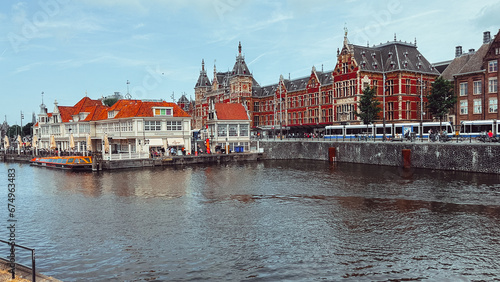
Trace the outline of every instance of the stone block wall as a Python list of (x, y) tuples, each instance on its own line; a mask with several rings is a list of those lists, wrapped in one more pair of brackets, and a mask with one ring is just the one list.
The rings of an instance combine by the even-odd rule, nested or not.
[[(328, 161), (328, 151), (330, 147), (336, 147), (336, 162), (345, 162), (403, 167), (403, 149), (410, 150), (410, 167), (420, 168), (488, 173), (500, 173), (500, 144), (492, 143), (430, 143), (388, 142), (340, 142), (318, 141), (290, 141), (259, 141), (259, 147), (264, 149), (264, 158), (269, 159), (307, 159)], [(252, 146), (256, 146), (255, 140)]]

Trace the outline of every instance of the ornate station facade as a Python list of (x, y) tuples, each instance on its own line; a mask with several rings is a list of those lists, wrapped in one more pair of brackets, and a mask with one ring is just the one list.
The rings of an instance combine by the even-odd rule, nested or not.
[(430, 90), (430, 85), (440, 74), (418, 50), (416, 43), (409, 43), (395, 40), (376, 46), (360, 46), (349, 43), (346, 31), (342, 48), (337, 50), (337, 63), (332, 71), (319, 71), (313, 65), (310, 75), (295, 79), (285, 79), (282, 75), (276, 85), (260, 86), (249, 71), (241, 51), (241, 42), (238, 47), (238, 53), (232, 72), (217, 72), (214, 66), (213, 80), (209, 80), (203, 61), (201, 72), (195, 87), (195, 110), (193, 115), (196, 129), (205, 129), (207, 118), (213, 111), (214, 103), (243, 103), (251, 119), (251, 126), (253, 131), (279, 132), (285, 130), (289, 133), (313, 133), (322, 131), (326, 125), (339, 124), (360, 124), (361, 122), (355, 114), (363, 89), (368, 86), (376, 89), (377, 97), (381, 102), (385, 101), (385, 118), (387, 122), (429, 121), (432, 117), (425, 111), (426, 96)]

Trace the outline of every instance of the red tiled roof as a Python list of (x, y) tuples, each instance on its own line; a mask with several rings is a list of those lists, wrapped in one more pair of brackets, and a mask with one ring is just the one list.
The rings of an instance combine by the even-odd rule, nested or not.
[(56, 107), (58, 108), (61, 118), (61, 121), (64, 122), (68, 122), (72, 121), (72, 116), (74, 112), (74, 107), (60, 106)]
[(216, 103), (215, 105), (215, 109), (218, 121), (219, 120), (249, 120), (249, 118), (245, 109), (242, 104), (236, 103)]
[[(104, 106), (100, 100), (93, 100), (87, 97), (83, 97), (74, 107), (64, 106), (57, 106), (61, 116), (62, 122), (69, 122), (73, 120), (72, 116), (77, 115), (83, 112), (88, 113), (87, 117), (83, 121), (95, 121), (108, 119), (108, 111), (118, 111), (114, 118), (147, 117), (153, 117), (153, 107), (168, 107), (173, 108), (173, 117), (190, 117), (190, 115), (180, 108), (177, 104), (168, 102), (149, 102), (138, 100), (118, 100), (112, 107)], [(54, 113), (48, 113), (50, 118)]]
[(129, 103), (125, 102), (115, 107), (113, 106), (111, 110), (115, 109), (119, 111), (115, 118), (143, 117), (154, 117), (153, 108), (156, 107), (169, 107), (173, 108), (173, 117), (189, 117), (191, 116), (181, 109), (177, 104), (169, 102), (146, 102), (138, 100), (123, 100), (126, 101), (130, 101)]

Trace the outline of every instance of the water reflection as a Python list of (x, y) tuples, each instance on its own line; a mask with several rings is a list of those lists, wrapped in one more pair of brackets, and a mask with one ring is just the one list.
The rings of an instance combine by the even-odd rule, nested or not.
[[(254, 163), (115, 171), (98, 173), (73, 173), (14, 164), (18, 170), (19, 204), (19, 242), (37, 248), (37, 265), (41, 271), (65, 281), (86, 280), (98, 281), (243, 280), (275, 281), (290, 280), (353, 280), (381, 281), (394, 280), (491, 280), (499, 278), (500, 264), (497, 259), (500, 227), (500, 180), (498, 175), (475, 174), (413, 169), (407, 170), (387, 167), (303, 161), (271, 161)], [(6, 220), (5, 214), (0, 214), (0, 220)]]

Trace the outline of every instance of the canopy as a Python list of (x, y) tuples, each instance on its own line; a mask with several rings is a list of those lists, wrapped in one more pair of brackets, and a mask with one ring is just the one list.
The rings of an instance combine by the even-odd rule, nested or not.
[(180, 138), (168, 138), (167, 141), (169, 146), (183, 146), (184, 144), (184, 139)]
[(22, 146), (22, 142), (23, 144), (22, 139), (20, 135), (18, 135), (17, 139), (19, 146)]
[(56, 141), (55, 142), (55, 137), (56, 136), (52, 135), (50, 137), (50, 149), (54, 150), (55, 149), (57, 148)]
[(88, 134), (87, 137), (86, 145), (87, 147), (87, 151), (92, 151), (92, 142), (90, 134)]
[(71, 132), (69, 139), (69, 146), (72, 150), (73, 149), (75, 148), (75, 144), (73, 135)]
[(33, 145), (34, 148), (38, 148), (38, 138), (36, 135), (34, 136), (32, 141)]
[(10, 148), (10, 144), (8, 136), (6, 135), (4, 138), (4, 147), (6, 150), (9, 146)]
[(104, 150), (106, 153), (109, 152), (109, 143), (108, 136), (109, 135), (105, 134), (104, 139)]

